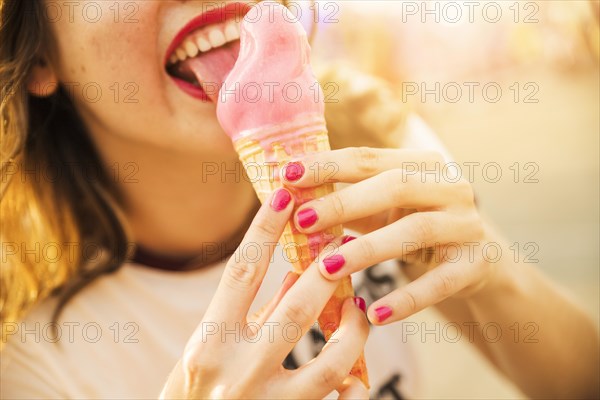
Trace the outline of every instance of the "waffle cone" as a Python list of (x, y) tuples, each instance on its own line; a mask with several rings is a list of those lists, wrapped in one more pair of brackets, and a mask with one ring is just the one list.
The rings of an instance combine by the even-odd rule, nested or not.
[[(261, 131), (235, 141), (234, 145), (247, 174), (261, 202), (266, 201), (270, 194), (283, 186), (280, 180), (280, 167), (295, 157), (330, 150), (327, 132), (323, 123), (309, 122), (301, 126), (295, 126), (287, 130), (280, 127), (278, 131)], [(300, 274), (307, 268), (325, 247), (329, 243), (336, 237), (343, 235), (343, 227), (339, 225), (311, 235), (301, 234), (290, 220), (286, 226), (280, 242), (288, 260), (292, 263), (294, 271)], [(355, 296), (350, 276), (342, 279), (332, 297), (325, 306), (318, 319), (319, 325), (326, 339), (329, 340), (340, 324), (342, 303), (348, 298)], [(287, 187), (294, 197), (296, 208), (308, 201), (320, 198), (334, 191), (334, 185), (330, 183), (316, 187), (301, 189)], [(369, 386), (367, 370), (364, 355), (360, 355), (350, 373), (360, 379), (368, 389)]]

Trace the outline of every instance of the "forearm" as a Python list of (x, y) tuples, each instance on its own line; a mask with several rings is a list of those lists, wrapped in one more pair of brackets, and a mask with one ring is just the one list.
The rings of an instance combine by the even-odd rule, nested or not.
[[(504, 256), (493, 268), (494, 272), (488, 284), (475, 294), (463, 299), (452, 299), (440, 305), (439, 310), (453, 322), (470, 326), (474, 331), (470, 338), (491, 361), (528, 396), (550, 398), (568, 397), (573, 398), (598, 398), (598, 362), (599, 346), (597, 328), (587, 315), (554, 284), (530, 264), (517, 264)], [(505, 247), (502, 254), (510, 254), (510, 250)]]

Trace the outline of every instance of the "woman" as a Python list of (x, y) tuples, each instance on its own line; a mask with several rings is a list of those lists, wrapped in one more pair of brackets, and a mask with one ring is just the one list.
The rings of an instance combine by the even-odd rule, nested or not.
[[(355, 146), (299, 160), (305, 173), (286, 176), (288, 187), (318, 185), (328, 174), (313, 167), (337, 164), (336, 181), (353, 184), (324, 199), (303, 205), (294, 215), (296, 226), (310, 233), (341, 222), (363, 236), (339, 238), (335, 268), (324, 266), (325, 253), (300, 278), (289, 273), (280, 285), (275, 279), (288, 267), (274, 246), (292, 212), (293, 202), (283, 188), (259, 209), (250, 183), (239, 174), (237, 156), (216, 120), (214, 104), (182, 90), (168, 64), (173, 55), (166, 50), (183, 26), (206, 10), (207, 2), (176, 1), (128, 3), (93, 2), (67, 6), (59, 2), (2, 1), (1, 31), (3, 196), (1, 205), (3, 254), (2, 277), (3, 362), (2, 391), (3, 397), (126, 398), (161, 396), (167, 398), (319, 398), (337, 389), (341, 398), (367, 397), (366, 387), (346, 375), (365, 344), (374, 397), (399, 397), (397, 369), (403, 371), (401, 390), (410, 394), (412, 382), (397, 322), (434, 304), (453, 322), (473, 324), (473, 342), (494, 365), (531, 397), (597, 397), (597, 334), (590, 319), (532, 266), (513, 262), (512, 257), (492, 258), (479, 250), (491, 242), (510, 254), (504, 242), (478, 214), (470, 186), (463, 181), (438, 180), (423, 170), (441, 166), (445, 158), (430, 151), (394, 149), (403, 130), (402, 145), (427, 142), (427, 134), (402, 117), (400, 102), (379, 82), (331, 69), (322, 79), (340, 84), (340, 104), (327, 107), (333, 147)], [(345, 302), (339, 335), (319, 353), (318, 343), (297, 342), (299, 336), (285, 329), (291, 325), (319, 340), (311, 326), (341, 277), (391, 259), (403, 259), (403, 272), (413, 281), (383, 296), (375, 289), (365, 318), (361, 297)], [(480, 327), (493, 322), (502, 328), (533, 321), (539, 327), (537, 346), (505, 336), (491, 341)], [(201, 30), (212, 48), (229, 46), (225, 25), (215, 22)], [(380, 288), (385, 279), (366, 270), (363, 287)], [(450, 244), (457, 244), (465, 256), (450, 262)], [(374, 112), (380, 117), (376, 126), (361, 121)], [(407, 164), (420, 167), (407, 174)], [(255, 306), (266, 304), (259, 312), (251, 313)], [(368, 321), (374, 325), (368, 341)]]

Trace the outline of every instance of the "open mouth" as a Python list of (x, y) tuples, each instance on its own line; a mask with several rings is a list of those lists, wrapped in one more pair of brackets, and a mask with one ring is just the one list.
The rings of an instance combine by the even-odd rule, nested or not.
[[(165, 59), (166, 71), (180, 88), (192, 96), (210, 102), (210, 96), (216, 94), (210, 92), (217, 92), (237, 59), (239, 52), (240, 24), (244, 16), (251, 7), (245, 3), (230, 3), (225, 6), (208, 11), (188, 23), (175, 38), (168, 50)], [(210, 82), (204, 77), (210, 76)]]

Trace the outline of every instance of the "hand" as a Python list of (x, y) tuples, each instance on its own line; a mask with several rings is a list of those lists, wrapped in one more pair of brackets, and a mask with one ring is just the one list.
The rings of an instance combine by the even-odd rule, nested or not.
[[(315, 359), (296, 370), (284, 370), (282, 363), (299, 338), (307, 332), (338, 285), (321, 275), (316, 264), (311, 265), (302, 275), (288, 274), (281, 289), (274, 298), (259, 314), (248, 318), (249, 309), (259, 289), (275, 247), (292, 212), (293, 206), (291, 196), (285, 189), (279, 189), (260, 209), (240, 246), (228, 262), (216, 292), (201, 322), (187, 344), (182, 357), (173, 370), (161, 394), (161, 398), (189, 399), (194, 398), (276, 398), (320, 398), (337, 389), (341, 398), (368, 398), (368, 392), (359, 380), (348, 375), (354, 363), (361, 353), (368, 334), (368, 323), (362, 311), (349, 299), (343, 304), (341, 324), (334, 341), (330, 340)], [(249, 247), (259, 248), (260, 252), (249, 255)], [(251, 256), (253, 260), (245, 260), (245, 255)]]
[(414, 313), (459, 293), (464, 296), (474, 294), (489, 280), (493, 268), (481, 253), (486, 233), (475, 204), (472, 188), (465, 180), (452, 177), (444, 168), (445, 163), (440, 154), (408, 150), (359, 148), (348, 148), (303, 157), (285, 166), (282, 173), (286, 186), (307, 187), (319, 185), (325, 182), (340, 182), (353, 184), (319, 199), (305, 203), (297, 210), (294, 219), (297, 228), (303, 233), (312, 233), (340, 223), (367, 234), (357, 239), (347, 242), (340, 247), (335, 257), (322, 259), (318, 265), (324, 277), (334, 280), (386, 260), (400, 258), (414, 265), (406, 271), (413, 281), (378, 300), (370, 306), (367, 315), (374, 324), (383, 324), (403, 319)]

